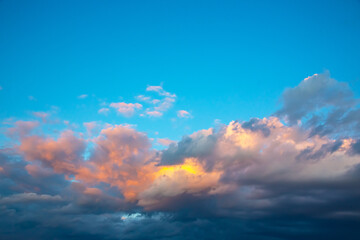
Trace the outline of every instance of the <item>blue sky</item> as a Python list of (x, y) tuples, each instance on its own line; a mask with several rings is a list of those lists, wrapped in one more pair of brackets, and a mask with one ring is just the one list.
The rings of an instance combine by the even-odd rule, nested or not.
[[(157, 131), (163, 137), (177, 139), (196, 130), (213, 126), (216, 118), (225, 123), (235, 119), (247, 120), (251, 117), (265, 117), (277, 109), (279, 96), (286, 87), (292, 87), (308, 76), (328, 70), (335, 79), (349, 83), (357, 95), (360, 90), (360, 71), (359, 66), (360, 44), (360, 18), (358, 1), (164, 1), (30, 1), (1, 1), (0, 6), (0, 84), (1, 118), (16, 117), (26, 117), (31, 111), (49, 111), (52, 106), (57, 106), (61, 117), (76, 123), (91, 121), (137, 124), (140, 130), (152, 133)], [(161, 118), (128, 118), (113, 114), (102, 116), (97, 113), (101, 99), (110, 102), (136, 102), (135, 96), (146, 93), (146, 86), (162, 85), (165, 90), (178, 95), (174, 106)], [(176, 118), (176, 111), (182, 109), (191, 112), (193, 118), (171, 122), (171, 118)], [(82, 94), (89, 95), (87, 99), (77, 99)], [(29, 101), (29, 95), (35, 99)]]

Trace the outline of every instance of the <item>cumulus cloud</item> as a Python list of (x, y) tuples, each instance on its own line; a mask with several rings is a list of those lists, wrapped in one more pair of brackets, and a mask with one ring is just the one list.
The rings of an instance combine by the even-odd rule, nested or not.
[(111, 107), (116, 109), (118, 113), (119, 113), (127, 117), (128, 117), (132, 116), (135, 112), (135, 110), (143, 108), (142, 107), (142, 105), (138, 103), (131, 103), (119, 102), (117, 103), (111, 103), (110, 106)]
[[(247, 121), (235, 121), (212, 128), (197, 131), (176, 142), (166, 139), (157, 139), (158, 143), (169, 146), (163, 150), (154, 150), (146, 134), (138, 131), (129, 125), (106, 125), (101, 128), (94, 122), (85, 123), (89, 134), (83, 134), (65, 129), (57, 136), (34, 132), (33, 129), (43, 127), (39, 122), (16, 122), (6, 132), (18, 137), (14, 147), (0, 151), (0, 216), (0, 236), (11, 239), (19, 239), (26, 233), (30, 238), (57, 239), (77, 238), (130, 239), (193, 239), (203, 238), (212, 239), (326, 239), (351, 238), (360, 233), (357, 227), (360, 221), (360, 192), (358, 188), (360, 181), (360, 152), (357, 102), (348, 86), (331, 78), (325, 73), (307, 78), (296, 87), (285, 90), (282, 96), (282, 108), (271, 116), (263, 118), (252, 118)], [(174, 100), (173, 96), (158, 86), (150, 86), (147, 90)], [(135, 105), (113, 103), (113, 107), (124, 112), (135, 111)], [(92, 130), (99, 127), (99, 133)]]
[[(138, 101), (143, 102), (144, 105), (147, 106), (143, 112), (140, 112), (139, 116), (157, 117), (158, 118), (163, 116), (165, 112), (172, 108), (176, 100), (176, 95), (166, 91), (160, 86), (148, 86), (145, 91), (151, 92), (155, 92), (158, 97), (154, 98), (149, 96), (142, 95), (138, 95), (135, 97)], [(130, 103), (121, 102), (117, 103), (112, 103), (108, 106), (117, 109), (118, 113), (128, 117), (132, 116), (136, 110), (139, 110), (143, 108), (143, 105), (139, 103)], [(101, 114), (107, 115), (109, 108), (102, 108), (97, 112)], [(185, 113), (181, 113), (182, 116), (186, 117), (190, 116)]]
[(145, 91), (152, 91), (158, 93), (160, 99), (152, 99), (148, 97), (141, 95), (137, 97), (142, 100), (152, 104), (152, 105), (154, 105), (147, 109), (146, 114), (147, 115), (153, 117), (160, 117), (162, 116), (164, 112), (168, 111), (173, 105), (175, 103), (176, 95), (166, 91), (161, 87), (163, 86), (148, 86)]
[(311, 134), (327, 135), (332, 133), (334, 134), (353, 135), (358, 135), (360, 128), (360, 123), (358, 120), (360, 116), (360, 110), (358, 106), (359, 100), (354, 98), (354, 95), (347, 83), (340, 82), (330, 77), (329, 71), (322, 74), (316, 74), (304, 79), (297, 87), (286, 89), (282, 95), (281, 101), (283, 105), (281, 109), (276, 112), (275, 115), (283, 118), (291, 124), (301, 123), (308, 129), (312, 129)]

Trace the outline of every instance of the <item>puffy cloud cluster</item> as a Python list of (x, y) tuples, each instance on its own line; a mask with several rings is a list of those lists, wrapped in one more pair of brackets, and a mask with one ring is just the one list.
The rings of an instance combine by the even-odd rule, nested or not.
[[(119, 102), (117, 103), (111, 103), (110, 106), (111, 107), (116, 109), (118, 113), (122, 114), (127, 117), (128, 117), (132, 116), (135, 112), (135, 110), (143, 108), (142, 107), (142, 105), (138, 103), (131, 103)], [(103, 108), (99, 110), (101, 112), (99, 113), (103, 113), (105, 111), (107, 111)]]
[[(272, 116), (265, 118), (253, 118), (248, 121), (233, 121), (226, 125), (198, 131), (175, 142), (165, 139), (161, 143), (169, 147), (161, 151), (152, 149), (150, 141), (146, 135), (126, 125), (105, 125), (98, 135), (86, 139), (84, 134), (65, 129), (59, 136), (50, 136), (33, 128), (39, 128), (39, 123), (27, 122), (16, 122), (7, 131), (17, 141), (12, 148), (2, 149), (0, 153), (0, 217), (11, 221), (0, 220), (0, 237), (7, 239), (21, 239), (26, 233), (35, 238), (70, 238), (139, 239), (157, 239), (161, 238), (170, 239), (288, 239), (351, 238), (359, 233), (357, 226), (360, 222), (360, 174), (360, 145), (357, 113), (359, 109), (350, 89), (346, 84), (337, 82), (326, 73), (309, 77), (293, 88), (285, 90), (282, 97), (283, 107)], [(156, 92), (167, 99), (176, 97), (157, 86), (151, 86), (147, 90)], [(11, 226), (17, 226), (16, 231), (7, 230)], [(38, 229), (34, 234), (29, 229)]]
[[(144, 117), (146, 116), (155, 118), (163, 116), (164, 113), (171, 109), (175, 102), (177, 97), (176, 94), (171, 93), (164, 90), (162, 86), (148, 86), (146, 89), (147, 92), (151, 92), (155, 93), (156, 97), (155, 98), (148, 96), (143, 95), (139, 95), (135, 97), (138, 101), (142, 102), (142, 104), (138, 103), (114, 102), (110, 103), (109, 107), (116, 109), (117, 113), (122, 115), (126, 117), (132, 117), (136, 112), (140, 113), (137, 115)], [(181, 110), (177, 112), (178, 117), (183, 118), (187, 118), (191, 117), (191, 114), (184, 110)], [(103, 107), (98, 110), (99, 114), (107, 115), (110, 110), (108, 107)], [(146, 108), (142, 111), (140, 111), (144, 106), (142, 105), (144, 104)], [(107, 105), (104, 101), (101, 105)]]

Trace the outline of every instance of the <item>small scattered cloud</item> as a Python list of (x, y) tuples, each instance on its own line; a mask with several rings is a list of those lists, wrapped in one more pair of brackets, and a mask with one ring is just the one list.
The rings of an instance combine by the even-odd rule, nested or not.
[(33, 96), (28, 96), (28, 99), (31, 101), (36, 101), (37, 99)]
[(120, 102), (118, 103), (112, 103), (111, 102), (110, 107), (115, 108), (118, 112), (119, 113), (127, 117), (128, 117), (132, 116), (135, 112), (135, 110), (143, 108), (142, 107), (142, 105), (138, 103), (130, 103)]
[(78, 98), (79, 99), (84, 99), (88, 97), (88, 95), (86, 94), (81, 94), (83, 95), (79, 95)]
[(151, 101), (151, 98), (147, 96), (141, 95), (139, 95), (135, 97), (137, 98), (137, 99), (141, 101), (147, 102)]
[[(139, 113), (139, 117), (162, 117), (166, 111), (172, 108), (176, 100), (176, 94), (171, 93), (164, 90), (162, 86), (147, 86), (146, 91), (150, 92), (154, 92), (158, 94), (158, 98), (154, 98), (150, 96), (142, 95), (142, 94), (135, 96), (135, 99), (143, 103), (148, 107)], [(142, 104), (138, 103), (112, 102), (109, 106), (113, 108), (116, 108), (119, 113), (127, 117), (132, 116), (136, 110), (139, 110), (143, 108)], [(183, 110), (181, 110), (179, 114), (184, 118), (188, 118), (191, 117), (191, 114)], [(106, 115), (110, 108), (104, 107), (97, 111), (98, 113)]]
[(146, 91), (153, 91), (158, 93), (159, 95), (168, 97), (175, 98), (176, 96), (176, 95), (171, 93), (164, 90), (162, 86), (148, 86), (146, 89)]
[(177, 116), (180, 118), (190, 118), (193, 116), (187, 111), (183, 110), (179, 110), (178, 112), (177, 110)]
[(43, 122), (46, 122), (50, 115), (50, 113), (44, 112), (35, 112), (31, 113), (34, 114), (32, 115), (38, 118), (41, 118)]
[(157, 141), (158, 143), (164, 146), (168, 146), (173, 143), (176, 143), (176, 141), (171, 140), (167, 138), (158, 138)]
[(147, 111), (146, 114), (152, 117), (160, 117), (164, 114), (158, 111)]
[(98, 113), (101, 114), (107, 115), (109, 111), (109, 108), (102, 108), (98, 110)]
[(158, 99), (152, 99), (151, 97), (142, 95), (138, 95), (137, 97), (136, 95), (136, 99), (139, 99), (137, 100), (152, 104), (156, 104), (160, 102), (160, 100)]

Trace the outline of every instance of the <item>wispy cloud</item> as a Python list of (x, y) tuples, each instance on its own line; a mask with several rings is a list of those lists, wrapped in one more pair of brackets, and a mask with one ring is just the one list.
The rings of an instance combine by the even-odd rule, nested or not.
[(146, 89), (146, 91), (153, 91), (158, 93), (159, 95), (168, 97), (173, 98), (177, 97), (176, 96), (176, 95), (171, 93), (164, 90), (162, 86), (148, 86)]
[(84, 99), (88, 97), (88, 95), (86, 94), (81, 94), (83, 95), (79, 95), (78, 98), (79, 99)]
[(107, 115), (110, 109), (108, 108), (102, 108), (98, 110), (98, 113), (101, 114)]
[(177, 111), (177, 116), (180, 118), (191, 118), (192, 116), (190, 113), (184, 110), (181, 110)]

